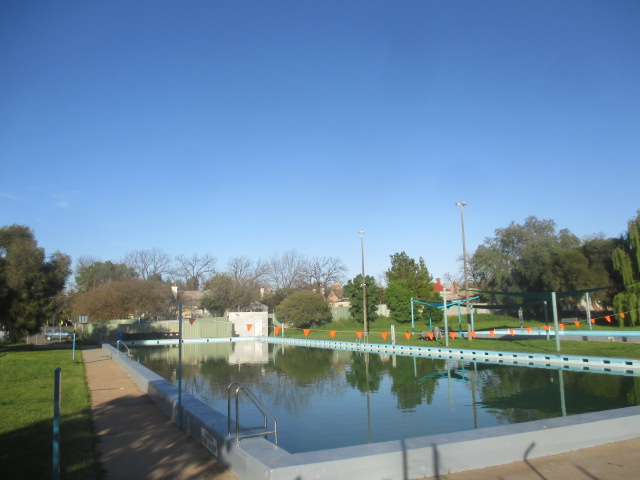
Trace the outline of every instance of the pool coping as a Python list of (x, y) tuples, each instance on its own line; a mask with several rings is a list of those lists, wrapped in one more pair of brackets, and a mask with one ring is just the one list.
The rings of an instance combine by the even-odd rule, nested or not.
[[(186, 392), (182, 392), (182, 428), (199, 442), (241, 479), (259, 478), (281, 480), (293, 478), (342, 479), (404, 479), (438, 475), (514, 462), (520, 460), (552, 455), (614, 442), (636, 438), (640, 429), (640, 406), (473, 430), (310, 452), (292, 454), (263, 438), (247, 438), (238, 443), (227, 435), (227, 419), (225, 415), (211, 408)], [(103, 348), (142, 390), (174, 421), (180, 420), (177, 386), (159, 376), (107, 344), (103, 344)], [(254, 337), (240, 341), (256, 341)]]

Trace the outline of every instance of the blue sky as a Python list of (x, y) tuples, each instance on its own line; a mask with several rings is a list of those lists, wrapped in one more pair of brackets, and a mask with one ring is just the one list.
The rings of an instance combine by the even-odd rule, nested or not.
[(131, 251), (156, 247), (171, 255), (212, 253), (222, 269), (230, 257), (242, 255), (259, 260), (294, 248), (306, 256), (335, 256), (345, 261), (351, 278), (360, 271), (360, 229), (365, 229), (366, 273), (376, 275), (389, 268), (389, 255), (402, 251), (417, 259), (422, 256), (434, 278), (458, 271), (462, 252), (459, 201), (466, 201), (465, 224), (469, 254), (497, 229), (532, 215), (549, 220), (581, 237), (600, 232), (608, 236), (620, 236), (640, 205), (640, 3), (636, 1), (293, 1), (218, 1), (0, 2), (0, 165), (0, 225), (26, 224), (49, 254), (58, 249), (76, 259), (84, 254), (115, 262)]

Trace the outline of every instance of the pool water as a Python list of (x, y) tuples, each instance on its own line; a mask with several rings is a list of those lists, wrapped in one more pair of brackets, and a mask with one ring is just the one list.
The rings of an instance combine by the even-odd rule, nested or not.
[[(265, 405), (278, 421), (279, 445), (291, 453), (295, 453), (459, 431), (625, 407), (640, 404), (640, 382), (638, 377), (438, 359), (257, 343), (186, 344), (183, 348), (183, 391), (193, 395), (225, 415), (227, 411), (227, 387), (232, 381), (246, 385)], [(136, 347), (131, 350), (141, 363), (170, 381), (176, 382), (177, 348), (157, 347)], [(241, 424), (260, 425), (263, 419), (248, 402), (241, 401)]]

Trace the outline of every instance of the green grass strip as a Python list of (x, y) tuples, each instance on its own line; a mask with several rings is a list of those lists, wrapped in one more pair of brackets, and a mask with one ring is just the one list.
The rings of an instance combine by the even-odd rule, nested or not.
[(72, 361), (72, 351), (68, 349), (45, 349), (28, 345), (0, 346), (0, 459), (0, 475), (3, 479), (52, 478), (54, 370), (58, 367), (62, 369), (61, 380), (60, 455), (61, 479), (98, 479), (102, 477), (95, 446), (95, 438), (91, 422), (90, 399), (81, 352), (76, 351), (76, 359)]

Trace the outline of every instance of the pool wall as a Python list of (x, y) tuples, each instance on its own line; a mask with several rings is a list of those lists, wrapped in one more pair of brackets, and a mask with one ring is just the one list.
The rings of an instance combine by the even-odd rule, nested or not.
[[(184, 391), (182, 397), (182, 428), (199, 442), (242, 480), (256, 479), (281, 480), (297, 479), (402, 480), (440, 475), (557, 454), (637, 437), (640, 431), (640, 406), (474, 430), (296, 454), (292, 454), (263, 438), (247, 438), (238, 443), (227, 435), (227, 418)], [(108, 344), (102, 347), (132, 379), (174, 422), (179, 420), (177, 386), (157, 375)]]

